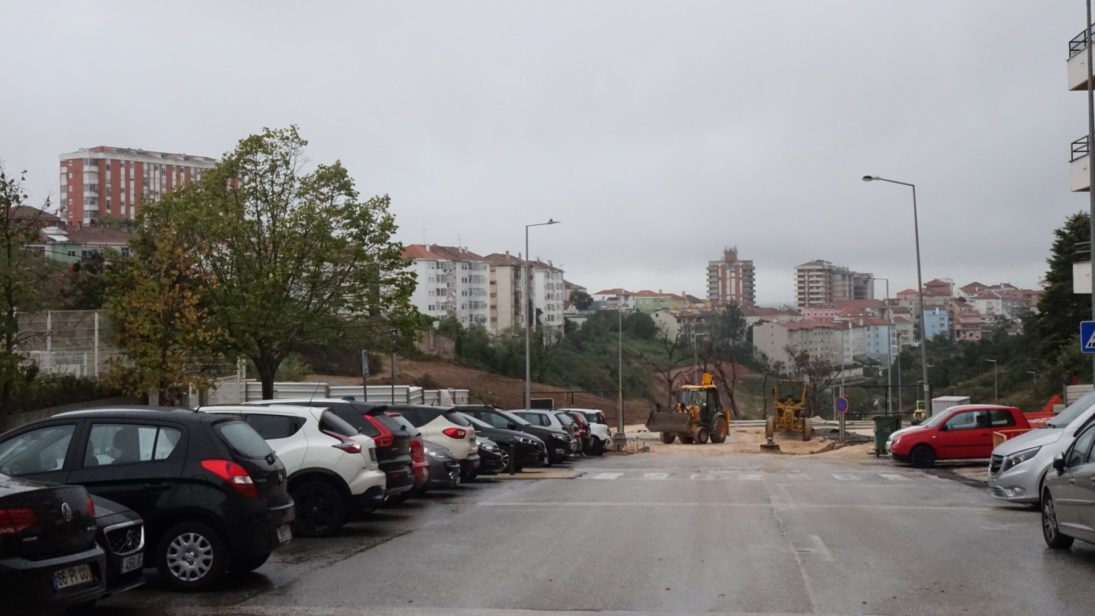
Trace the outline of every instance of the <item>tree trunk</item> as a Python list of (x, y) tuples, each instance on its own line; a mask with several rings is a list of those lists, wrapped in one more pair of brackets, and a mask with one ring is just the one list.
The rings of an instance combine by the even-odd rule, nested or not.
[(270, 357), (261, 357), (255, 359), (256, 368), (258, 372), (262, 387), (262, 400), (270, 400), (274, 399), (274, 384), (277, 368), (281, 361)]

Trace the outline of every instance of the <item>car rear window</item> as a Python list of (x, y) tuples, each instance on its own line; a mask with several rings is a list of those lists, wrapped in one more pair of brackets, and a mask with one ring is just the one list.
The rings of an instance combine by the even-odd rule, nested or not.
[(361, 412), (352, 406), (347, 405), (345, 406), (331, 407), (331, 411), (339, 417), (355, 428), (361, 433), (374, 438), (379, 436), (380, 432), (371, 422), (364, 418)]
[[(413, 436), (419, 436), (420, 433), (416, 427), (401, 414), (385, 415), (400, 425), (404, 429)], [(388, 412), (392, 414), (392, 411)]]
[(471, 427), (472, 425), (459, 411), (449, 410), (444, 412), (444, 416), (450, 421), (462, 427)]
[(559, 413), (555, 415), (562, 425), (567, 426), (576, 424), (575, 420), (568, 415), (564, 413)]
[(263, 459), (273, 454), (273, 451), (262, 437), (249, 425), (241, 420), (230, 420), (216, 424), (215, 429), (225, 443), (235, 452), (244, 457), (251, 459)]
[(356, 428), (329, 410), (325, 410), (321, 413), (319, 425), (321, 430), (337, 434), (348, 437), (354, 436), (360, 433)]

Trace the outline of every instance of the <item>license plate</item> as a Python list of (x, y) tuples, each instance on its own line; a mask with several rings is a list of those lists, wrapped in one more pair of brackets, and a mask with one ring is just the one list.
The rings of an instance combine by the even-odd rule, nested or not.
[(279, 543), (285, 543), (289, 541), (292, 537), (290, 526), (286, 525), (282, 525), (277, 528), (277, 539)]
[(90, 582), (94, 580), (90, 565), (84, 564), (55, 571), (53, 575), (53, 584), (56, 591), (65, 588)]
[(139, 569), (143, 568), (143, 553), (139, 553), (128, 556), (123, 559), (121, 567), (123, 574)]

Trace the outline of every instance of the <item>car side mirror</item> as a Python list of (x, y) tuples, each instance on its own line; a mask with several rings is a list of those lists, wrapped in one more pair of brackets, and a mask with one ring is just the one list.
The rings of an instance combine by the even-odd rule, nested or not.
[(1062, 456), (1058, 456), (1053, 460), (1052, 467), (1056, 470), (1058, 474), (1062, 474), (1065, 469), (1065, 458)]
[(940, 432), (941, 431), (947, 431), (948, 429), (947, 425), (945, 424), (944, 424), (939, 427)]

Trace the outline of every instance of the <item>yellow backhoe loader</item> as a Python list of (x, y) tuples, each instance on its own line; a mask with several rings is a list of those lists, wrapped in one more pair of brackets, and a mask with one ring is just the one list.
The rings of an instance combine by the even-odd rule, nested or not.
[(660, 432), (662, 442), (668, 444), (679, 438), (682, 443), (694, 443), (704, 444), (709, 440), (715, 443), (723, 443), (729, 433), (731, 418), (730, 410), (722, 407), (718, 391), (712, 374), (705, 373), (700, 385), (683, 385), (678, 393), (678, 403), (669, 410), (658, 409), (651, 413), (645, 426), (652, 432)]

